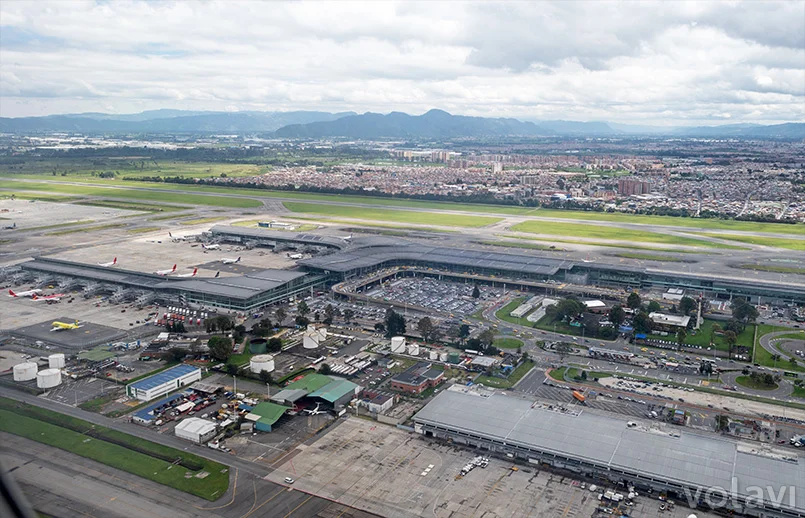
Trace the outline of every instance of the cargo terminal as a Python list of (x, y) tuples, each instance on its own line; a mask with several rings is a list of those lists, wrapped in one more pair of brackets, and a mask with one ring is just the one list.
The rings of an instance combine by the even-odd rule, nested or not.
[[(805, 493), (799, 491), (805, 480), (805, 461), (784, 450), (762, 449), (753, 445), (690, 432), (638, 426), (623, 420), (582, 410), (574, 411), (541, 405), (525, 398), (455, 386), (439, 394), (414, 417), (415, 431), (422, 435), (516, 459), (522, 462), (565, 470), (588, 479), (634, 487), (637, 491), (665, 493), (679, 501), (685, 501), (685, 493), (704, 495), (713, 487), (724, 488), (729, 495), (729, 504), (735, 503), (735, 511), (756, 517), (805, 517)], [(750, 501), (756, 494), (747, 488), (785, 488), (789, 491), (775, 505), (766, 493), (763, 502), (756, 504)]]

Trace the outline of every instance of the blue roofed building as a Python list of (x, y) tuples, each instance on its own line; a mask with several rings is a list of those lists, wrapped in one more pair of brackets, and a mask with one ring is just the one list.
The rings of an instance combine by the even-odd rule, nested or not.
[(180, 364), (153, 375), (127, 385), (126, 390), (127, 396), (138, 399), (142, 401), (149, 401), (167, 394), (172, 391), (192, 383), (201, 379), (201, 371), (199, 368), (184, 364)]

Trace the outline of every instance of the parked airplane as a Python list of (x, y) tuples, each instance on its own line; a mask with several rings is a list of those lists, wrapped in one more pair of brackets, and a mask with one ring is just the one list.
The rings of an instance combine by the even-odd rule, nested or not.
[(207, 250), (216, 250), (220, 249), (220, 245), (216, 244), (208, 245), (202, 244), (202, 248), (203, 248)]
[(353, 236), (351, 233), (349, 236), (342, 238), (345, 242), (351, 242)]
[(317, 404), (315, 408), (316, 409), (309, 410), (311, 409), (305, 409), (301, 412), (308, 414), (309, 415), (317, 415), (325, 412), (319, 410), (321, 404)]
[(83, 327), (83, 326), (77, 319), (73, 324), (56, 321), (52, 322), (52, 327), (51, 331), (70, 330), (74, 330)]
[(194, 269), (192, 273), (184, 274), (180, 274), (173, 276), (175, 277), (182, 278), (193, 277), (197, 274), (198, 268), (194, 268)]
[(175, 263), (172, 268), (173, 269), (167, 270), (160, 270), (153, 272), (155, 274), (161, 276), (166, 276), (170, 274), (175, 272), (177, 266)]
[(48, 303), (61, 301), (59, 300), (65, 296), (65, 294), (53, 294), (41, 297), (35, 294), (32, 296), (32, 300), (39, 302), (43, 301)]
[(173, 242), (187, 241), (187, 238), (183, 236), (173, 236), (171, 232), (169, 232), (169, 236)]
[(10, 289), (8, 291), (10, 297), (23, 297), (31, 295), (34, 295), (38, 293), (40, 293), (43, 291), (40, 289), (35, 289), (16, 293)]
[(222, 258), (221, 261), (224, 264), (232, 264), (239, 263), (241, 259), (240, 255), (237, 259), (226, 258)]
[(220, 271), (218, 271), (214, 277), (214, 278), (218, 278), (220, 275)]
[(293, 259), (301, 259), (303, 258), (303, 254), (299, 253), (296, 253), (292, 254), (288, 254), (288, 258)]
[(100, 263), (96, 263), (100, 266), (105, 267), (111, 267), (116, 265), (117, 259), (115, 256), (112, 262)]

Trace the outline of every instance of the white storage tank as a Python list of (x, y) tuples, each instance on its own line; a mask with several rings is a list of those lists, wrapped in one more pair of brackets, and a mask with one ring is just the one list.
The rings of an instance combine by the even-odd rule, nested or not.
[(405, 337), (397, 336), (391, 338), (391, 353), (404, 353), (406, 346), (405, 341)]
[(439, 356), (438, 352), (433, 350), (432, 349), (429, 353), (429, 359), (432, 360), (438, 360)]
[(446, 352), (443, 352), (439, 353), (439, 360), (442, 362), (446, 362), (448, 358), (448, 353)]
[(408, 354), (414, 356), (418, 356), (420, 351), (419, 346), (420, 345), (416, 343), (412, 343), (408, 345)]
[(61, 369), (65, 367), (65, 355), (60, 353), (49, 355), (48, 360), (50, 369)]
[(252, 357), (250, 361), (250, 370), (254, 373), (258, 373), (264, 370), (268, 372), (273, 372), (275, 369), (275, 365), (274, 356), (269, 354), (260, 354)]
[(46, 389), (56, 387), (61, 383), (61, 371), (57, 369), (44, 369), (36, 374), (37, 384), (38, 388)]
[(38, 365), (32, 362), (27, 362), (13, 366), (13, 381), (29, 381), (35, 379), (37, 375)]

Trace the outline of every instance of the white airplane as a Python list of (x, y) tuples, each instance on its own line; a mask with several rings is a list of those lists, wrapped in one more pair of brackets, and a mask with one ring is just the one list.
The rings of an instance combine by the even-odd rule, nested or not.
[(184, 278), (193, 277), (197, 274), (198, 268), (194, 268), (193, 272), (192, 273), (184, 274), (180, 274), (173, 276), (179, 278)]
[(31, 296), (42, 292), (42, 290), (40, 289), (35, 289), (16, 293), (10, 289), (8, 291), (10, 297), (22, 297)]
[(32, 295), (32, 300), (38, 302), (46, 302), (50, 303), (55, 302), (59, 302), (61, 298), (65, 296), (65, 294), (53, 294), (45, 296), (40, 297), (36, 294)]
[(220, 249), (220, 245), (216, 244), (208, 245), (202, 244), (202, 248), (208, 250), (216, 250)]
[(222, 258), (221, 261), (224, 264), (232, 264), (239, 263), (241, 259), (240, 255), (237, 259), (226, 258)]
[(182, 236), (173, 236), (171, 232), (169, 232), (169, 236), (173, 242), (186, 241), (187, 239), (186, 237)]
[(353, 234), (350, 234), (349, 236), (342, 238), (345, 242), (350, 242), (352, 240), (353, 236)]
[(155, 274), (161, 276), (166, 276), (171, 274), (175, 272), (176, 270), (177, 265), (175, 263), (172, 268), (173, 269), (165, 270), (160, 270), (153, 272)]
[(296, 254), (288, 254), (288, 257), (291, 259), (301, 259), (303, 258), (303, 254), (299, 253), (294, 253)]
[(112, 262), (100, 263), (96, 263), (100, 266), (105, 267), (112, 267), (116, 265), (117, 259), (115, 256)]
[(305, 408), (302, 412), (307, 414), (310, 415), (317, 415), (325, 412), (319, 410), (320, 406), (318, 403), (314, 410), (306, 409)]

